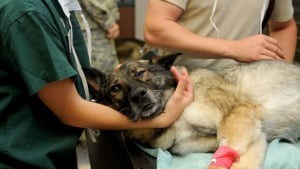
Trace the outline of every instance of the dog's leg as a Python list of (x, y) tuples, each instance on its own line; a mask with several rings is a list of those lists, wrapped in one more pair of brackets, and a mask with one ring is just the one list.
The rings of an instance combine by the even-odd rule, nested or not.
[(156, 148), (161, 148), (165, 150), (166, 150), (172, 147), (174, 144), (176, 140), (176, 128), (173, 126), (171, 126), (171, 127), (164, 131), (160, 136), (156, 137), (152, 140), (150, 142), (151, 147)]
[[(259, 169), (261, 165), (261, 155), (257, 156), (253, 156), (251, 152), (255, 150), (248, 151), (250, 147), (256, 144), (256, 142), (266, 141), (261, 130), (262, 114), (261, 109), (257, 105), (249, 103), (241, 103), (234, 106), (230, 112), (225, 116), (219, 127), (217, 135), (219, 142), (219, 148), (215, 154), (216, 158), (217, 159), (213, 159), (209, 169), (217, 168), (228, 169), (231, 167), (232, 163), (238, 161), (239, 155), (242, 159), (240, 166), (246, 167), (242, 169)], [(257, 152), (259, 148), (263, 150), (265, 149), (265, 144), (257, 144), (255, 148)], [(255, 164), (251, 163), (254, 157), (256, 157), (255, 161), (256, 161), (260, 164)], [(243, 164), (243, 162), (247, 162), (247, 164)], [(248, 152), (249, 156), (245, 155)], [(259, 151), (260, 154), (262, 151)]]
[(241, 156), (239, 160), (234, 163), (233, 164), (231, 168), (232, 169), (248, 169), (250, 168), (257, 169), (262, 167), (263, 161), (264, 159), (267, 146), (266, 139), (265, 135), (261, 135), (261, 137), (249, 147), (247, 151), (242, 155)]
[(208, 136), (206, 137), (195, 137), (197, 138), (190, 137), (192, 138), (187, 138), (184, 140), (177, 141), (171, 149), (172, 152), (176, 154), (183, 155), (190, 153), (197, 152), (211, 152), (217, 149), (218, 145), (217, 141), (215, 136), (208, 137)]

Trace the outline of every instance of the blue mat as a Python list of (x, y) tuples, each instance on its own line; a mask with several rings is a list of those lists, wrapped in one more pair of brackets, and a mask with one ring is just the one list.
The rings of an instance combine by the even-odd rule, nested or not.
[[(177, 156), (170, 154), (170, 152), (159, 149), (152, 149), (146, 148), (140, 145), (138, 145), (141, 149), (150, 155), (157, 158), (157, 169), (206, 169), (210, 162), (213, 154), (211, 153), (194, 153), (183, 156)], [(297, 144), (292, 144), (284, 142), (279, 142), (281, 141), (277, 139), (269, 143), (265, 160), (263, 165), (263, 169), (300, 169), (300, 140)]]

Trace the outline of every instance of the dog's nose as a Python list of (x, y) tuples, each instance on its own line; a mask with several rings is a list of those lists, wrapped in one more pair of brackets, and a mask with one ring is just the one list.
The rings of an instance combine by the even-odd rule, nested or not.
[(132, 91), (130, 97), (131, 101), (136, 103), (140, 101), (147, 95), (147, 91), (146, 88), (142, 87), (137, 87), (133, 90)]

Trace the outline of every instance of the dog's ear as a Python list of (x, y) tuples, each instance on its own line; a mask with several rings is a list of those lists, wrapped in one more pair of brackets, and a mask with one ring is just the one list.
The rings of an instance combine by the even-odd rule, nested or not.
[(160, 65), (168, 70), (169, 70), (174, 63), (174, 62), (177, 57), (178, 56), (183, 54), (181, 53), (177, 52), (179, 53), (173, 53), (163, 56), (161, 56), (154, 62)]
[(142, 50), (142, 59), (144, 60), (148, 60), (150, 64), (155, 63), (160, 65), (168, 70), (169, 70), (171, 66), (172, 66), (174, 62), (177, 57), (178, 56), (184, 54), (180, 52), (171, 53), (166, 55), (160, 54), (161, 53), (159, 49), (158, 48), (154, 48), (147, 45), (144, 45), (144, 46)]
[(104, 101), (104, 86), (106, 77), (105, 73), (104, 73), (97, 69), (93, 68), (84, 68), (83, 70), (86, 77), (90, 94), (92, 99), (99, 103)]

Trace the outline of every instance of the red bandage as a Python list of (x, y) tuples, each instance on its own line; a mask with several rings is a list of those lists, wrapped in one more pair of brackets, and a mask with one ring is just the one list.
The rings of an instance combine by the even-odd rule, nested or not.
[(221, 167), (226, 169), (230, 169), (234, 161), (239, 159), (239, 155), (236, 151), (231, 148), (227, 146), (220, 146), (216, 152), (214, 154), (212, 160), (210, 164), (210, 166), (217, 167)]

